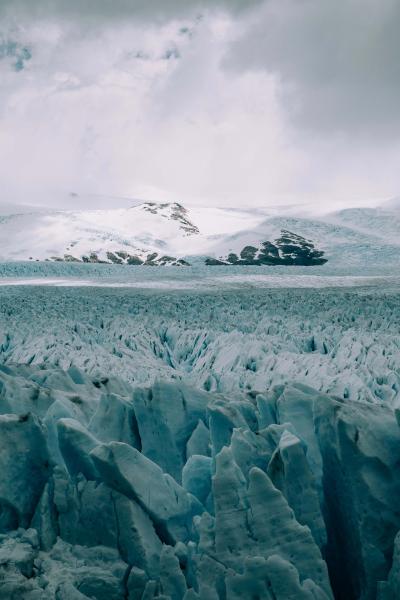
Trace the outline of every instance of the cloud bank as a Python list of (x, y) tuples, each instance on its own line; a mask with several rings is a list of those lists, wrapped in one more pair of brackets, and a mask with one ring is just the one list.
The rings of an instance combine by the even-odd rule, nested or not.
[(69, 202), (71, 191), (86, 195), (94, 208), (98, 198), (109, 198), (112, 206), (122, 197), (180, 201), (184, 203), (235, 206), (264, 205), (310, 201), (327, 207), (375, 201), (399, 194), (400, 123), (398, 103), (400, 80), (398, 24), (400, 7), (394, 0), (253, 0), (133, 1), (79, 0), (0, 0), (0, 162), (1, 200), (58, 206)]
[(398, 135), (400, 127), (399, 110), (400, 78), (400, 3), (396, 0), (342, 0), (336, 3), (329, 0), (273, 0), (266, 3), (252, 24), (235, 44), (228, 59), (229, 67), (238, 70), (260, 69), (277, 75), (281, 84), (281, 98), (298, 125), (316, 130), (335, 131), (374, 137), (378, 134), (391, 139)]
[(173, 18), (181, 19), (189, 16), (195, 12), (202, 12), (210, 10), (222, 10), (230, 12), (246, 11), (253, 6), (261, 5), (263, 0), (129, 0), (0, 0), (0, 15), (12, 18), (17, 17), (21, 18), (32, 17), (49, 19), (54, 18), (67, 18), (81, 21), (85, 19), (96, 21), (100, 20), (115, 21), (123, 19), (142, 19), (153, 22), (160, 20), (167, 20)]

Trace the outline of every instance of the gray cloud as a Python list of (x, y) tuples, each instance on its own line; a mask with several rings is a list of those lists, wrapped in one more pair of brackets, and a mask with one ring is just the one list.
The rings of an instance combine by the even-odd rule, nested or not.
[(396, 0), (269, 0), (254, 22), (232, 46), (225, 63), (230, 68), (238, 70), (260, 69), (276, 75), (280, 83), (281, 99), (297, 125), (319, 131), (337, 131), (354, 135), (391, 137), (398, 136), (400, 129), (400, 34), (400, 3)]
[(154, 21), (172, 18), (184, 18), (196, 11), (220, 9), (234, 12), (244, 10), (256, 5), (261, 4), (263, 0), (119, 0), (0, 0), (0, 15), (12, 17), (19, 15), (24, 16), (28, 15), (40, 18), (52, 18), (57, 17), (87, 19), (95, 21), (102, 19), (144, 18)]
[(342, 205), (398, 195), (400, 187), (400, 146), (398, 38), (397, 31), (400, 9), (393, 0), (221, 0), (46, 0), (0, 0), (0, 79), (0, 161), (1, 199), (59, 206), (73, 189), (92, 204), (120, 202), (117, 196), (211, 204), (243, 206), (315, 201), (320, 206)]

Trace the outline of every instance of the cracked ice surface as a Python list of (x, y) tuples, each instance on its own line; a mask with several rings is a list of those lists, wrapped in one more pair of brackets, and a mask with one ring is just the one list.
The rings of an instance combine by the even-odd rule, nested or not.
[(399, 419), (400, 335), (400, 298), (393, 284), (382, 286), (327, 289), (242, 289), (161, 291), (83, 287), (2, 287), (0, 295), (0, 599), (55, 600), (198, 600), (330, 600), (396, 600), (400, 584), (400, 438)]
[(333, 290), (239, 290), (214, 293), (171, 292), (167, 293), (93, 288), (3, 288), (0, 310), (0, 361), (6, 363), (50, 364), (66, 369), (73, 365), (99, 377), (113, 373), (129, 383), (150, 384), (157, 378), (184, 380), (201, 389), (225, 393), (233, 391), (262, 391), (276, 385), (294, 380), (339, 397), (368, 403), (383, 402), (395, 407), (399, 405), (400, 375), (400, 299), (395, 291), (376, 288)]

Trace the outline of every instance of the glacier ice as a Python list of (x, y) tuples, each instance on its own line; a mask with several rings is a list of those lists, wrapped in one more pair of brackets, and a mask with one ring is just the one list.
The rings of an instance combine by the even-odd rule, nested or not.
[[(181, 380), (194, 387), (209, 391), (233, 394), (247, 389), (265, 394), (275, 386), (293, 381), (300, 382), (327, 393), (363, 402), (387, 403), (400, 406), (400, 377), (396, 368), (400, 357), (398, 344), (399, 314), (398, 298), (392, 289), (330, 290), (229, 290), (221, 292), (133, 292), (128, 290), (89, 288), (34, 288), (15, 287), (3, 292), (0, 308), (0, 339), (4, 339), (0, 354), (0, 364), (52, 364), (70, 372), (72, 385), (75, 367), (96, 376), (99, 386), (111, 373), (120, 379), (112, 384), (117, 394), (123, 390), (124, 382), (141, 386), (149, 385), (159, 378), (165, 380)], [(40, 402), (44, 410), (49, 399), (42, 393)], [(24, 393), (23, 398), (34, 392), (34, 383)], [(7, 382), (7, 398), (11, 397), (11, 382)], [(76, 410), (85, 409), (76, 404)]]
[(19, 415), (13, 414), (2, 414), (0, 418), (0, 470), (2, 475), (0, 482), (0, 523), (1, 531), (6, 531), (20, 525), (24, 528), (28, 526), (33, 515), (34, 511), (50, 472), (50, 459), (47, 448), (44, 429), (37, 417), (32, 414)]
[[(6, 341), (0, 355), (0, 599), (75, 600), (168, 600), (393, 600), (398, 597), (400, 581), (400, 455), (398, 345), (400, 322), (397, 296), (388, 292), (300, 291), (215, 295), (130, 295), (126, 292), (36, 290), (31, 298), (11, 290), (0, 307), (0, 325)], [(37, 315), (33, 300), (45, 299), (46, 316)], [(331, 323), (321, 321), (323, 311), (330, 315)]]
[[(180, 422), (175, 438), (181, 453), (177, 464), (182, 471), (174, 478), (165, 467), (169, 465), (146, 456), (143, 451), (154, 437), (154, 428), (139, 422), (143, 406), (138, 402), (138, 414), (123, 427), (116, 427), (114, 419), (101, 419), (103, 440), (94, 435), (97, 414), (117, 395), (103, 394), (82, 371), (80, 381), (82, 402), (90, 408), (85, 420), (59, 417), (56, 428), (60, 454), (48, 455), (46, 442), (54, 433), (44, 425), (47, 414), (25, 418), (7, 414), (0, 417), (19, 444), (29, 447), (29, 464), (16, 460), (12, 446), (2, 445), (3, 464), (15, 466), (2, 477), (2, 533), (0, 539), (0, 590), (0, 597), (55, 598), (63, 597), (126, 598), (248, 598), (250, 593), (261, 598), (359, 598), (392, 597), (397, 574), (392, 559), (400, 518), (397, 503), (400, 491), (400, 475), (395, 470), (400, 458), (400, 430), (390, 407), (340, 400), (301, 385), (279, 386), (268, 400), (276, 422), (265, 425), (265, 403), (248, 395), (232, 402), (228, 396), (192, 390), (185, 384), (160, 382), (147, 389), (128, 388), (130, 393), (116, 401), (116, 410), (125, 416), (136, 409), (135, 396), (156, 397), (163, 405), (164, 417), (171, 426)], [(28, 382), (40, 374), (45, 390), (47, 381), (69, 382), (69, 374), (53, 368), (17, 367), (8, 368), (7, 378)], [(310, 404), (296, 430), (296, 410), (306, 401)], [(97, 396), (84, 397), (90, 380)], [(37, 463), (42, 478), (31, 478)], [(79, 570), (70, 567), (78, 554)], [(180, 420), (179, 414), (191, 413), (192, 418)], [(77, 399), (72, 394), (67, 402), (73, 406)], [(187, 447), (201, 450), (199, 454), (188, 452)], [(108, 441), (117, 432), (121, 440)]]
[(314, 475), (307, 459), (305, 445), (300, 439), (289, 431), (285, 430), (282, 434), (277, 447), (269, 463), (267, 472), (275, 487), (281, 491), (292, 508), (299, 523), (309, 527), (318, 546), (322, 548), (326, 546), (327, 540), (326, 529), (322, 514)]

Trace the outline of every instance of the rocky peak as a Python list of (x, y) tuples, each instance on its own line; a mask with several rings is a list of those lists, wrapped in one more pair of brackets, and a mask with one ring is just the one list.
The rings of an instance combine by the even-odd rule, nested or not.
[(198, 227), (191, 222), (188, 216), (189, 213), (185, 207), (178, 203), (163, 203), (147, 202), (141, 205), (141, 209), (155, 215), (158, 215), (169, 220), (174, 220), (178, 222), (181, 229), (188, 235), (195, 235), (200, 233)]

